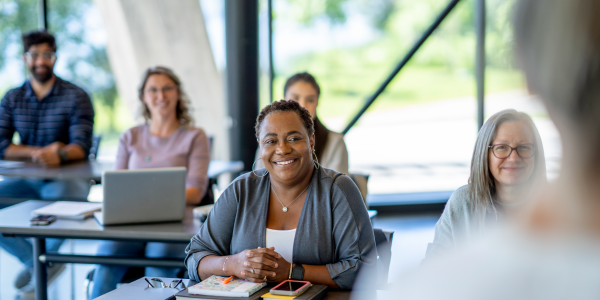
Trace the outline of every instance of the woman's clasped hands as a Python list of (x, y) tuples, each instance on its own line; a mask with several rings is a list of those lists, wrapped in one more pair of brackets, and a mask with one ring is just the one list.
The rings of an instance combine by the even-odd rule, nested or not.
[(237, 254), (233, 255), (226, 261), (225, 268), (227, 270), (227, 274), (231, 274), (243, 279), (254, 282), (263, 282), (267, 281), (272, 282), (280, 282), (288, 279), (289, 271), (292, 265), (284, 259), (280, 254), (274, 251), (274, 247), (268, 248), (260, 248), (245, 250)]

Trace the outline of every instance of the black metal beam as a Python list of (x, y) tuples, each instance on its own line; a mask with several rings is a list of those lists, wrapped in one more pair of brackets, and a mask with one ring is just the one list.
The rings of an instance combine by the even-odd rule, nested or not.
[(259, 94), (258, 19), (258, 0), (226, 0), (225, 5), (225, 19), (227, 78), (226, 88), (230, 123), (230, 138), (231, 160), (240, 160), (244, 162), (245, 171), (250, 171), (258, 144), (255, 137), (254, 126), (259, 106)]
[(273, 22), (272, 13), (272, 0), (267, 0), (268, 8), (268, 44), (269, 52), (268, 50), (269, 56), (269, 95), (270, 103), (274, 102), (273, 101), (273, 88), (274, 74), (273, 55), (273, 51), (272, 28), (272, 20)]
[(433, 23), (424, 33), (405, 56), (381, 85), (375, 92), (365, 103), (361, 109), (349, 123), (342, 133), (345, 134), (349, 131), (383, 91), (400, 71), (414, 55), (434, 31), (453, 9), (460, 0), (452, 0), (440, 14)]
[(113, 265), (139, 267), (152, 267), (175, 268), (181, 268), (185, 267), (182, 259), (154, 258), (125, 257), (105, 256), (79, 255), (55, 254), (49, 254), (47, 253), (39, 256), (39, 261), (42, 263), (47, 263), (51, 262), (62, 263), (93, 264)]
[(38, 0), (38, 26), (40, 31), (47, 31), (48, 29), (47, 14), (47, 0)]
[[(46, 266), (42, 262), (37, 259), (35, 259), (33, 263), (35, 284), (35, 298), (39, 300), (47, 300), (47, 271)], [(33, 238), (33, 254), (36, 258), (44, 254), (46, 245), (44, 238)]]
[(485, 54), (485, 39), (486, 33), (485, 29), (486, 25), (486, 7), (485, 0), (475, 0), (475, 20), (476, 42), (476, 56), (475, 71), (477, 91), (477, 113), (478, 129), (482, 128), (484, 121), (484, 108), (485, 86), (485, 67), (486, 63)]

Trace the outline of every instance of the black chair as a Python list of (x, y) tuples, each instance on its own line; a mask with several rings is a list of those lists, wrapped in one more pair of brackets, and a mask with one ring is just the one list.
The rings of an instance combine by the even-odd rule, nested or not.
[(360, 192), (364, 202), (367, 207), (368, 207), (367, 202), (368, 186), (369, 174), (355, 173), (350, 173), (349, 175), (350, 177), (354, 182), (358, 188)]
[(98, 152), (101, 140), (101, 135), (97, 135), (93, 137), (92, 141), (92, 145), (89, 152), (88, 159), (90, 160), (94, 160), (97, 158), (98, 154)]
[(212, 157), (213, 151), (214, 136), (213, 135), (209, 135), (208, 137), (209, 141), (209, 145), (211, 157)]
[(206, 192), (201, 201), (198, 205), (201, 206), (201, 205), (205, 205), (214, 204), (215, 201), (214, 196), (213, 186), (217, 185), (217, 178), (209, 178)]
[(377, 260), (378, 274), (378, 281), (380, 285), (377, 289), (386, 289), (388, 282), (389, 271), (391, 260), (391, 251), (393, 235), (394, 232), (386, 232), (380, 229), (373, 229), (376, 243), (376, 247), (378, 256)]

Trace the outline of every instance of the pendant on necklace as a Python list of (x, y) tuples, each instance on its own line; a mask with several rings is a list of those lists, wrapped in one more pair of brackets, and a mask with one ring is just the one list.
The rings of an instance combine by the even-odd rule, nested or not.
[(283, 212), (287, 212), (288, 208), (287, 210), (287, 207), (283, 207)]
[(150, 156), (147, 156), (145, 159), (146, 162), (150, 162), (151, 158)]

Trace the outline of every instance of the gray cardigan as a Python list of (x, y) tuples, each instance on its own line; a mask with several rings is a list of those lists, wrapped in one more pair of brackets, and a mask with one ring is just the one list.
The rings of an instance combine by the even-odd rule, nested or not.
[[(433, 242), (428, 244), (425, 260), (443, 255), (454, 250), (459, 246), (469, 242), (482, 233), (482, 229), (473, 212), (473, 201), (470, 199), (468, 185), (465, 185), (456, 190), (451, 196), (446, 205), (442, 214), (435, 227), (435, 233)], [(488, 212), (485, 216), (485, 223), (482, 228), (487, 228), (496, 221), (496, 214)]]
[[(358, 271), (362, 267), (376, 265), (372, 255), (366, 256), (375, 246), (373, 231), (370, 220), (359, 190), (350, 178), (333, 170), (321, 167), (313, 172), (307, 193), (307, 197), (297, 227), (293, 250), (293, 263), (313, 265), (326, 265), (331, 277), (341, 289), (351, 289)], [(206, 221), (187, 247), (185, 262), (190, 278), (199, 282), (197, 268), (201, 259), (209, 255), (221, 256), (235, 254), (247, 249), (266, 247), (266, 226), (270, 188), (270, 176), (259, 177), (250, 172), (237, 178), (223, 193), (215, 204)], [(264, 173), (257, 170), (258, 175)]]

